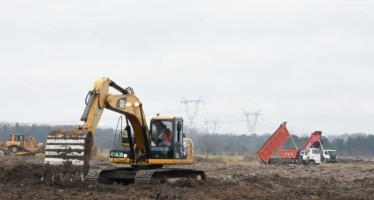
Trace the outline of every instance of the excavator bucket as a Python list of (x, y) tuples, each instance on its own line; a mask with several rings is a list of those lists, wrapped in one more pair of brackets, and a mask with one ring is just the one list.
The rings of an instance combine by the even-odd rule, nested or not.
[(58, 173), (61, 176), (69, 175), (70, 177), (78, 173), (83, 181), (84, 176), (88, 173), (90, 167), (89, 164), (91, 150), (93, 146), (93, 137), (91, 132), (87, 132), (82, 130), (54, 130), (49, 133), (46, 144), (45, 152), (44, 167), (45, 165), (44, 173), (45, 175), (49, 174), (52, 175), (52, 179), (54, 179)]

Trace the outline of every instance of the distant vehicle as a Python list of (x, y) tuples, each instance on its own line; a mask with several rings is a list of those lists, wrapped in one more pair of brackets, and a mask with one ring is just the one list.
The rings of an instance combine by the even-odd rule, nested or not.
[[(324, 150), (322, 144), (322, 131), (317, 131), (313, 132), (310, 137), (301, 149), (298, 149), (296, 145), (292, 139), (295, 149), (287, 149), (279, 150), (289, 138), (293, 139), (292, 138), (286, 126), (286, 122), (284, 122), (271, 136), (258, 151), (256, 155), (261, 162), (265, 164), (278, 164), (301, 163), (306, 165), (311, 164), (319, 164), (323, 161), (328, 162), (336, 162), (336, 150)], [(272, 158), (278, 150), (279, 152), (280, 158)]]
[(9, 140), (4, 143), (4, 141), (0, 142), (0, 150), (4, 152), (5, 155), (34, 155), (38, 153), (43, 153), (44, 151), (44, 144), (42, 143), (37, 143), (34, 136), (29, 136), (27, 137), (26, 138), (24, 134), (19, 134), (11, 133), (10, 136)]
[(336, 150), (326, 149), (324, 149), (323, 152), (322, 157), (322, 161), (325, 162), (330, 162), (334, 163), (338, 161), (337, 160)]

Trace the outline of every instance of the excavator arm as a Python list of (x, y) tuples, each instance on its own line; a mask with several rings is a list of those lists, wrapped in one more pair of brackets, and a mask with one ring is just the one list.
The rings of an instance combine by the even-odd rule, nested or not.
[[(93, 153), (95, 148), (93, 136), (102, 116), (104, 109), (108, 109), (126, 116), (134, 130), (134, 134), (136, 145), (131, 146), (135, 151), (132, 158), (138, 162), (146, 162), (149, 154), (149, 130), (146, 123), (142, 104), (131, 88), (124, 89), (108, 78), (103, 78), (96, 81), (92, 90), (88, 94), (86, 98), (86, 107), (81, 118), (84, 123), (75, 130), (57, 130), (51, 131), (48, 137), (46, 145), (46, 151), (44, 164), (54, 166), (53, 172), (68, 173), (74, 173), (79, 172), (82, 178), (88, 173), (89, 167), (89, 161)], [(109, 93), (109, 86), (119, 91), (121, 94), (113, 95)]]
[[(104, 110), (104, 109), (108, 109), (115, 112), (125, 115), (130, 122), (134, 130), (135, 135), (135, 141), (137, 141), (137, 148), (139, 152), (149, 152), (149, 130), (147, 126), (142, 105), (139, 99), (135, 95), (131, 88), (124, 89), (116, 84), (115, 82), (107, 78), (103, 78), (95, 82), (93, 90), (88, 93), (86, 100), (86, 107), (82, 116), (81, 119), (84, 123), (81, 129), (86, 130), (94, 134)], [(109, 94), (109, 87), (113, 87), (123, 94), (117, 95), (113, 95)]]

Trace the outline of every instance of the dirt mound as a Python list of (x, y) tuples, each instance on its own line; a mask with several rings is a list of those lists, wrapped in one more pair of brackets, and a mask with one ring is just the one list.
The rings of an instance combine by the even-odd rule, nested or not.
[(20, 165), (9, 166), (5, 165), (1, 165), (0, 168), (0, 181), (3, 182), (11, 183), (26, 182), (34, 182), (41, 177), (42, 172), (42, 168), (41, 165), (37, 164), (18, 164)]
[(168, 180), (166, 183), (171, 186), (182, 187), (189, 187), (194, 188), (198, 186), (202, 181), (198, 181), (193, 179), (185, 178), (179, 178), (176, 180)]

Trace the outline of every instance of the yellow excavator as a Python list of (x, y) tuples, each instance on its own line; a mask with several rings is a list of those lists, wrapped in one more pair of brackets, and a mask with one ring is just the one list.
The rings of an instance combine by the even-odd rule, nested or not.
[(42, 143), (37, 143), (35, 137), (30, 135), (26, 137), (24, 134), (20, 134), (12, 133), (11, 132), (9, 140), (4, 143), (2, 140), (0, 143), (0, 150), (2, 150), (3, 151), (5, 155), (34, 155), (38, 153), (43, 153), (44, 151), (44, 144)]
[[(193, 143), (191, 139), (185, 137), (183, 130), (183, 120), (181, 117), (167, 116), (157, 116), (152, 118), (150, 122), (150, 129), (147, 125), (142, 103), (135, 94), (132, 88), (123, 88), (108, 78), (103, 78), (96, 81), (92, 90), (88, 92), (86, 99), (86, 107), (80, 120), (85, 122), (75, 130), (54, 130), (49, 133), (46, 144), (46, 149), (44, 162), (45, 166), (45, 176), (51, 175), (53, 180), (57, 177), (67, 178), (73, 180), (76, 175), (83, 181), (90, 168), (89, 161), (96, 153), (93, 136), (98, 125), (104, 110), (107, 109), (118, 113), (124, 116), (126, 120), (126, 127), (120, 139), (120, 148), (116, 148), (110, 151), (109, 162), (113, 163), (130, 165), (130, 167), (124, 167), (104, 170), (100, 172), (98, 179), (100, 183), (110, 184), (115, 182), (120, 183), (148, 183), (163, 182), (170, 178), (187, 178), (199, 180), (205, 179), (205, 171), (179, 168), (161, 168), (165, 165), (186, 165), (194, 163), (194, 158)], [(109, 87), (116, 89), (121, 94), (109, 94)], [(167, 138), (163, 135), (166, 130), (172, 133)]]

